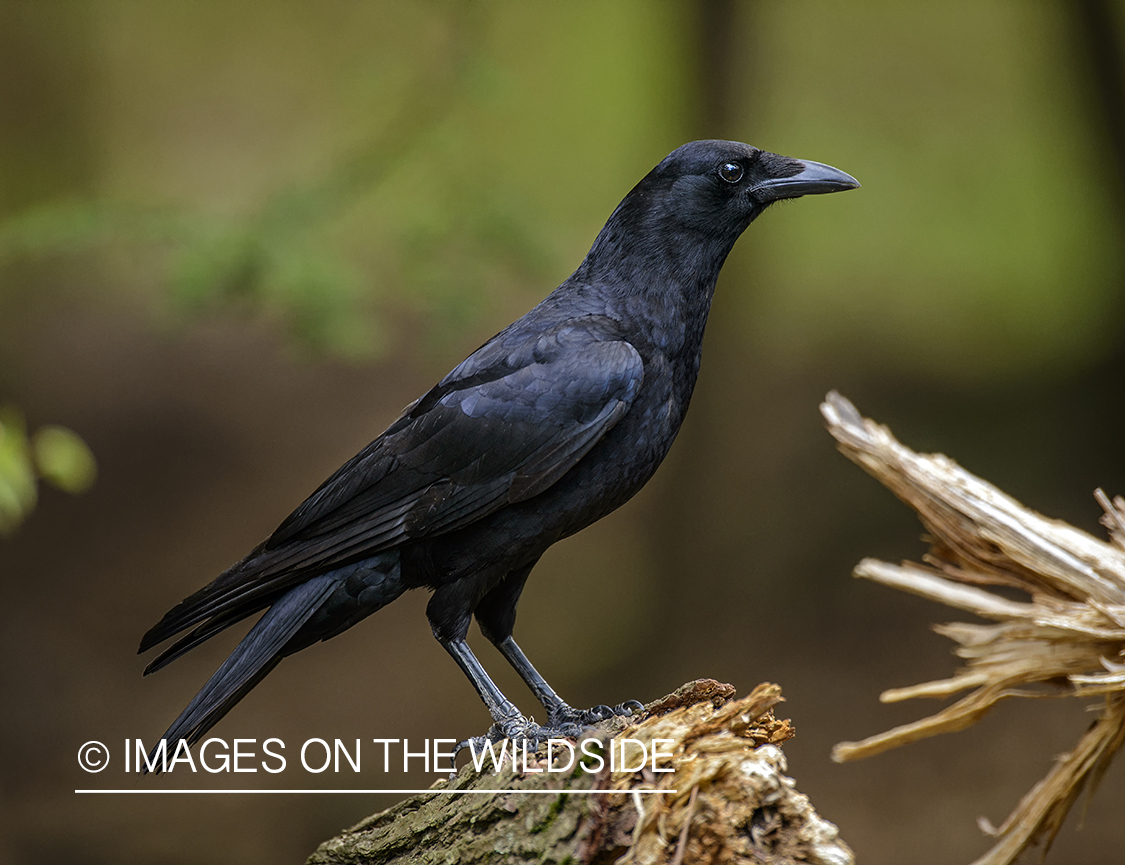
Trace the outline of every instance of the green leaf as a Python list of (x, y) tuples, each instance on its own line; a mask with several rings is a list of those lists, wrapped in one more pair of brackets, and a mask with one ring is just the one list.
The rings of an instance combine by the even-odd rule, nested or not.
[(31, 460), (23, 416), (12, 407), (0, 408), (0, 534), (8, 534), (18, 526), (29, 511), (34, 508), (37, 499), (36, 480)]
[(35, 463), (42, 478), (58, 488), (73, 494), (85, 492), (93, 485), (97, 473), (96, 462), (93, 454), (82, 438), (68, 428), (49, 424), (37, 430), (32, 440), (32, 449)]

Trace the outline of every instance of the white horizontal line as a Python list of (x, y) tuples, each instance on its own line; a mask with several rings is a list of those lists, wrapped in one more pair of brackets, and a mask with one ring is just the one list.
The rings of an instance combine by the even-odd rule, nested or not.
[(75, 794), (364, 794), (419, 794), (436, 793), (459, 794), (488, 794), (505, 793), (528, 794), (626, 794), (630, 793), (651, 794), (675, 794), (675, 790), (659, 789), (613, 790), (609, 789), (583, 790), (564, 789), (560, 790), (520, 789), (468, 789), (464, 790), (448, 789), (174, 789), (161, 788), (157, 789), (75, 789)]

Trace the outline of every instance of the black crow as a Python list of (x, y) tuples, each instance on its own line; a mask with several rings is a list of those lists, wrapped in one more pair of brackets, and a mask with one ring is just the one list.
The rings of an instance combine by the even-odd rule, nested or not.
[[(190, 628), (147, 667), (150, 674), (239, 620), (267, 610), (165, 733), (170, 751), (181, 738), (194, 744), (284, 657), (347, 629), (415, 587), (433, 591), (426, 613), (434, 635), (465, 672), (492, 715), (491, 740), (573, 735), (584, 725), (638, 708), (636, 701), (576, 711), (548, 686), (512, 638), (517, 602), (532, 567), (549, 546), (593, 523), (626, 502), (644, 485), (667, 454), (686, 413), (700, 365), (703, 335), (719, 270), (740, 234), (772, 201), (857, 188), (854, 178), (828, 165), (783, 157), (735, 141), (694, 141), (672, 152), (635, 186), (613, 212), (578, 269), (533, 309), (475, 351), (322, 485), (243, 559), (169, 612), (141, 641), (142, 652)], [(547, 710), (545, 726), (529, 721), (494, 684), (465, 641), (472, 617)]]

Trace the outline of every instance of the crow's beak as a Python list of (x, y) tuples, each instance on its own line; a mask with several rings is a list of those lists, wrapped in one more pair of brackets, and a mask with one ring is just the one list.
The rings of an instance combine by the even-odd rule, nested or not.
[(790, 164), (802, 166), (798, 172), (790, 176), (770, 178), (758, 183), (754, 189), (757, 198), (765, 202), (811, 194), (823, 194), (857, 188), (861, 185), (852, 177), (844, 172), (825, 164), (804, 160), (791, 160)]

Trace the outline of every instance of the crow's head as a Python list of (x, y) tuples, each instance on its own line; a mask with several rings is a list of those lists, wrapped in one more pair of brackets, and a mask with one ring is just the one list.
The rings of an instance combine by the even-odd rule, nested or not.
[(849, 175), (828, 165), (778, 155), (738, 142), (715, 140), (703, 140), (685, 144), (670, 154), (640, 182), (631, 194), (648, 200), (648, 205), (661, 212), (662, 219), (708, 234), (737, 237), (755, 217), (770, 204), (781, 199), (857, 188), (860, 184)]
[(617, 291), (634, 292), (647, 283), (655, 287), (677, 281), (704, 287), (709, 296), (725, 258), (742, 232), (768, 205), (781, 199), (851, 189), (860, 186), (853, 177), (827, 165), (780, 156), (735, 141), (703, 140), (685, 144), (668, 155), (633, 188), (611, 215), (575, 276), (600, 280)]

